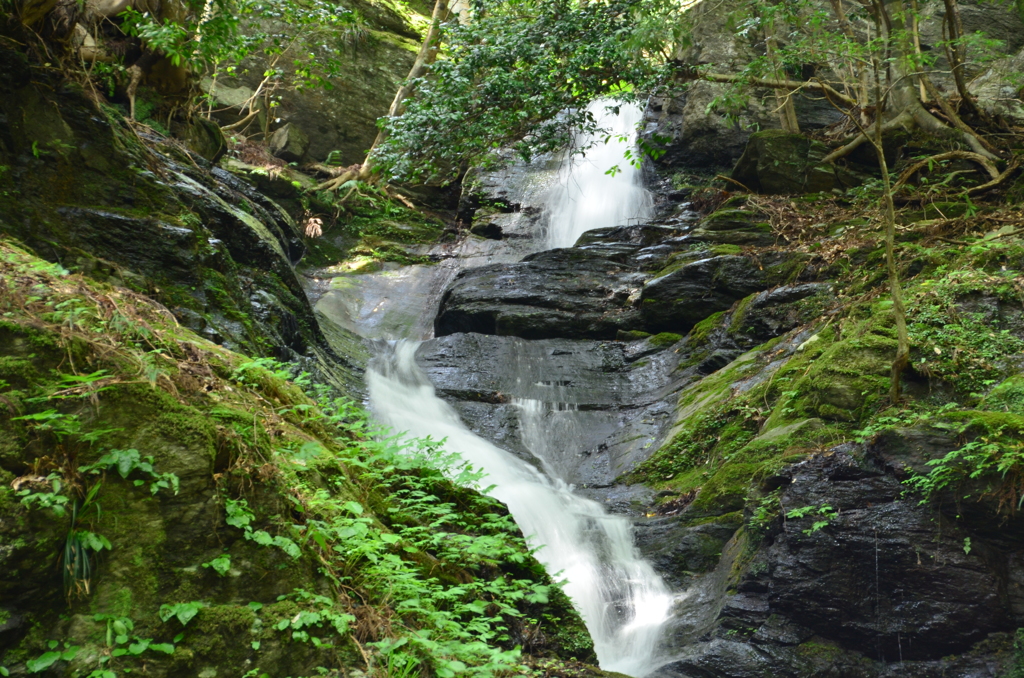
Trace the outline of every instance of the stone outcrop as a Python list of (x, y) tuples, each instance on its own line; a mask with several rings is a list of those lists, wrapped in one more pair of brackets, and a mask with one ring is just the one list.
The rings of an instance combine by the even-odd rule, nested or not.
[[(412, 17), (400, 14), (388, 4), (351, 0), (342, 4), (360, 14), (360, 25), (347, 37), (343, 35), (333, 38), (341, 43), (337, 57), (339, 73), (328, 81), (330, 87), (313, 86), (285, 92), (272, 110), (272, 119), (268, 121), (266, 109), (261, 112), (251, 129), (257, 133), (265, 129), (273, 133), (286, 124), (294, 135), (304, 137), (307, 143), (289, 144), (282, 158), (290, 162), (325, 161), (333, 151), (332, 160), (343, 166), (362, 162), (378, 131), (377, 119), (387, 114), (395, 93), (411, 67), (422, 40), (412, 24)], [(223, 124), (239, 121), (244, 114), (240, 108), (260, 87), (268, 68), (282, 69), (281, 79), (287, 82), (297, 77), (296, 66), (290, 57), (271, 62), (271, 57), (253, 56), (245, 61), (236, 76), (221, 75), (214, 86), (209, 79), (204, 85), (226, 109), (216, 115)], [(298, 35), (292, 48), (299, 53), (318, 52), (324, 36)], [(283, 24), (263, 28), (287, 36), (294, 31), (293, 27)], [(261, 96), (256, 99), (256, 109), (266, 108)], [(420, 11), (430, 16), (430, 7), (419, 7)]]
[(535, 339), (558, 337), (612, 339), (618, 330), (638, 326), (640, 314), (630, 303), (630, 296), (638, 292), (644, 277), (599, 253), (574, 249), (559, 249), (534, 255), (517, 264), (498, 264), (467, 270), (458, 277), (443, 298), (434, 331), (439, 336), (460, 332), (506, 335)]
[(282, 359), (306, 358), (349, 388), (357, 388), (360, 378), (333, 355), (333, 362), (321, 360), (332, 354), (293, 267), (305, 250), (302, 238), (289, 214), (247, 182), (195, 155), (187, 156), (174, 143), (150, 136), (143, 145), (123, 121), (102, 116), (80, 92), (33, 81), (28, 64), (12, 49), (0, 53), (7, 66), (0, 75), (4, 90), (16, 93), (0, 102), (0, 164), (7, 168), (0, 176), (0, 228), (48, 257), (152, 295), (173, 312), (181, 324), (214, 341), (256, 355), (270, 353)]

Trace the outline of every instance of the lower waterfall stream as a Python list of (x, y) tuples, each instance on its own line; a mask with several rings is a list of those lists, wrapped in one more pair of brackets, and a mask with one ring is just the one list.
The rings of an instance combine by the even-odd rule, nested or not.
[[(609, 514), (601, 504), (575, 494), (560, 474), (560, 447), (571, 446), (574, 408), (570, 403), (516, 398), (522, 443), (542, 466), (543, 471), (470, 431), (453, 408), (439, 397), (415, 358), (420, 342), (400, 338), (390, 342), (377, 342), (381, 349), (366, 372), (371, 411), (382, 423), (411, 436), (446, 440), (445, 447), (487, 474), (485, 483), (494, 485), (491, 494), (506, 504), (549, 574), (566, 582), (564, 587), (589, 629), (601, 668), (638, 677), (646, 676), (668, 660), (661, 648), (661, 638), (673, 604), (673, 594), (635, 548), (629, 519)], [(639, 169), (629, 166), (609, 177), (604, 166), (623, 162), (623, 153), (632, 143), (616, 136), (631, 135), (641, 114), (639, 106), (625, 105), (609, 110), (600, 102), (591, 107), (599, 125), (612, 131), (612, 139), (591, 153), (585, 166), (565, 160), (557, 185), (546, 195), (548, 231), (537, 239), (551, 246), (570, 246), (584, 230), (617, 225), (648, 216), (652, 199), (640, 184)]]
[(629, 520), (607, 514), (601, 504), (575, 495), (562, 480), (554, 479), (469, 431), (452, 408), (435, 394), (434, 389), (414, 360), (418, 342), (400, 341), (393, 345), (390, 352), (378, 356), (367, 375), (372, 411), (383, 423), (412, 436), (446, 439), (445, 448), (487, 473), (486, 482), (496, 485), (491, 494), (505, 503), (533, 547), (540, 547), (537, 557), (551, 574), (566, 579), (565, 590), (577, 607), (592, 636), (601, 667), (638, 677), (645, 675), (659, 665), (658, 644), (661, 628), (668, 617), (673, 597), (649, 564), (641, 559), (634, 548)]

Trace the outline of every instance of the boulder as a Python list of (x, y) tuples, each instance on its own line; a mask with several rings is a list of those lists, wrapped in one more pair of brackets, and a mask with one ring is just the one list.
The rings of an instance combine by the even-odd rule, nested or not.
[(628, 300), (640, 287), (645, 277), (596, 252), (577, 249), (558, 249), (539, 253), (514, 264), (495, 264), (467, 270), (461, 273), (443, 297), (435, 324), (436, 337), (461, 332), (518, 336), (531, 339), (552, 338), (577, 338), (614, 339), (618, 330), (635, 328), (640, 323), (640, 313)]
[(183, 136), (185, 143), (189, 149), (212, 163), (216, 163), (223, 157), (227, 150), (227, 144), (219, 125), (213, 121), (197, 116), (187, 123), (183, 131)]
[(689, 234), (688, 239), (693, 241), (728, 245), (747, 246), (765, 246), (774, 244), (776, 239), (765, 216), (755, 211), (739, 208), (724, 208), (713, 213), (699, 223), (697, 228)]
[(275, 156), (287, 162), (298, 162), (302, 160), (309, 147), (309, 138), (295, 123), (287, 123), (276, 131), (271, 137), (269, 143), (269, 150)]
[(650, 331), (668, 331), (684, 333), (698, 322), (717, 312), (726, 310), (739, 300), (754, 292), (766, 289), (770, 286), (767, 274), (752, 258), (734, 255), (723, 255), (691, 262), (667, 274), (649, 281), (643, 288), (640, 298), (644, 327)]
[(760, 193), (771, 194), (791, 194), (824, 192), (854, 184), (853, 178), (845, 176), (841, 178), (834, 166), (822, 164), (821, 160), (830, 152), (824, 144), (801, 135), (788, 133), (781, 130), (765, 130), (751, 135), (744, 152), (732, 172), (732, 178), (751, 189)]

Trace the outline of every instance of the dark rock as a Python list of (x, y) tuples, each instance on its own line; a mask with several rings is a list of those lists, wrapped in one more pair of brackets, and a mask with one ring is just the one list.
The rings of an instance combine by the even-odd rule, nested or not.
[[(117, 118), (97, 114), (94, 103), (77, 90), (52, 86), (50, 73), (41, 72), (15, 96), (0, 99), (0, 115), (10, 122), (10, 129), (0, 124), (0, 164), (10, 169), (0, 175), (0, 227), (43, 257), (81, 268), (84, 273), (149, 294), (179, 315), (182, 323), (210, 339), (249, 354), (308, 359), (313, 355), (340, 361), (304, 366), (308, 371), (325, 370), (345, 384), (357, 381), (330, 348), (292, 266), (305, 249), (293, 221), (277, 204), (254, 189), (253, 185), (154, 135), (140, 135), (149, 147), (145, 149)], [(68, 157), (58, 162), (56, 151), (32, 154), (32, 143), (43, 149), (58, 148)]]
[(274, 132), (269, 141), (269, 150), (275, 156), (287, 162), (298, 162), (302, 160), (309, 147), (309, 138), (295, 123), (288, 123)]
[(642, 285), (644, 276), (596, 253), (578, 249), (557, 249), (531, 256), (519, 263), (491, 265), (468, 270), (459, 275), (442, 299), (435, 323), (435, 334), (439, 336), (462, 332), (518, 336), (531, 339), (552, 338), (581, 338), (614, 339), (618, 330), (635, 328), (641, 323), (640, 312), (629, 303), (629, 299)]
[(652, 518), (635, 522), (635, 534), (636, 544), (645, 557), (674, 590), (683, 590), (695, 575), (712, 571), (719, 563), (725, 545), (733, 536), (742, 524), (742, 514), (733, 513), (696, 526), (688, 526), (678, 517)]
[(852, 176), (840, 175), (834, 166), (822, 164), (820, 160), (827, 155), (829, 150), (824, 144), (799, 134), (792, 134), (779, 130), (765, 130), (751, 135), (744, 152), (732, 172), (732, 178), (758, 192), (768, 194), (791, 194), (823, 192), (856, 184)]
[(185, 142), (189, 149), (211, 163), (216, 163), (223, 157), (227, 150), (227, 144), (219, 125), (211, 120), (196, 116), (185, 126), (183, 136)]
[[(527, 341), (516, 337), (458, 333), (439, 337), (424, 343), (417, 352), (417, 361), (443, 398), (452, 404), (476, 433), (535, 464), (540, 457), (566, 481), (582, 486), (607, 488), (620, 475), (651, 454), (674, 421), (673, 394), (681, 385), (672, 374), (679, 355), (644, 341), (632, 344), (583, 340), (548, 339)], [(538, 426), (546, 431), (544, 438), (558, 442), (541, 444), (535, 434)], [(594, 499), (604, 502), (612, 497), (603, 495)]]
[(762, 268), (749, 257), (726, 255), (695, 261), (645, 284), (640, 297), (645, 329), (655, 332), (661, 331), (686, 332), (696, 323), (719, 311), (725, 310), (741, 299), (754, 292), (762, 290), (769, 286), (768, 277)]
[(762, 215), (747, 209), (725, 208), (715, 212), (699, 223), (697, 228), (686, 237), (688, 241), (745, 246), (765, 246), (774, 244), (776, 240), (772, 233), (770, 225)]
[(491, 221), (481, 221), (473, 224), (470, 230), (471, 233), (488, 239), (499, 240), (503, 239), (503, 231), (501, 227)]
[[(717, 589), (720, 602), (714, 623), (695, 630), (705, 635), (697, 642), (686, 643), (676, 660), (659, 670), (655, 676), (724, 678), (762, 675), (770, 665), (770, 675), (875, 678), (886, 676), (994, 676), (999, 674), (999, 653), (1010, 645), (999, 637), (1022, 624), (1018, 576), (1005, 586), (1003, 573), (1017, 571), (1024, 548), (1019, 542), (993, 547), (993, 542), (961, 521), (950, 521), (904, 494), (904, 486), (893, 473), (892, 454), (915, 459), (941, 453), (946, 443), (908, 431), (892, 434), (869, 454), (853, 443), (841, 446), (782, 471), (780, 504), (784, 512), (794, 508), (830, 506), (834, 512), (822, 527), (811, 527), (818, 515), (777, 520), (762, 536), (744, 534), (714, 570), (696, 580)], [(734, 553), (748, 553), (738, 577)], [(675, 630), (681, 639), (693, 632), (683, 625)], [(964, 549), (964, 538), (970, 537), (972, 549)]]

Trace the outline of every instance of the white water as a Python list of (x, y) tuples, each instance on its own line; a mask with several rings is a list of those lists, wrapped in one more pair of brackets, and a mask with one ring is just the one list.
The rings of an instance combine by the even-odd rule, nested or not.
[[(608, 101), (596, 101), (588, 107), (599, 125), (611, 137), (606, 144), (599, 139), (585, 154), (566, 158), (556, 187), (548, 197), (546, 208), (549, 213), (548, 246), (552, 248), (571, 247), (585, 231), (602, 227), (624, 225), (631, 221), (641, 221), (651, 216), (653, 208), (653, 198), (643, 187), (640, 169), (631, 165), (625, 155), (627, 150), (635, 152), (634, 136), (644, 113), (638, 104), (619, 104), (617, 113), (607, 110)], [(577, 145), (588, 146), (594, 139), (587, 137), (577, 139)], [(613, 175), (606, 173), (616, 165), (619, 171)]]
[(661, 629), (668, 617), (673, 597), (649, 564), (641, 559), (633, 545), (629, 520), (607, 514), (600, 504), (573, 494), (565, 483), (542, 472), (467, 430), (452, 407), (436, 396), (434, 389), (413, 358), (419, 343), (402, 340), (393, 345), (393, 351), (377, 357), (367, 374), (371, 406), (378, 420), (413, 437), (447, 438), (445, 447), (488, 474), (484, 482), (495, 485), (492, 495), (506, 504), (532, 547), (541, 547), (537, 556), (549, 572), (566, 580), (565, 591), (571, 597), (592, 636), (601, 668), (641, 677), (663, 664), (658, 652)]

